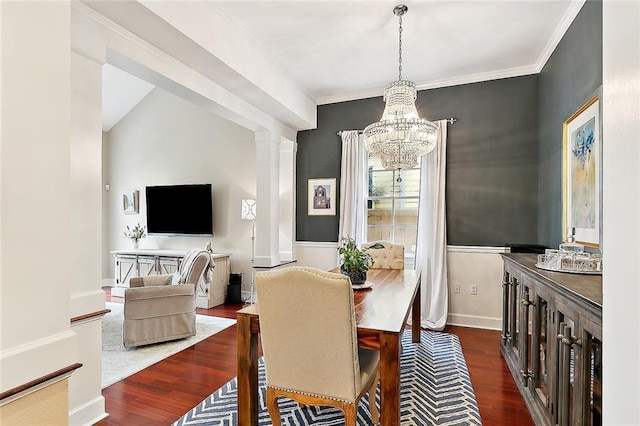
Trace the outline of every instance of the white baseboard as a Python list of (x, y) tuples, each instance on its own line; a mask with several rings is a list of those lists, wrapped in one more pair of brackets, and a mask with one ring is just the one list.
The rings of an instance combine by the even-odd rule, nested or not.
[(496, 318), (459, 314), (455, 314), (449, 313), (447, 320), (447, 325), (459, 326), (493, 330), (501, 330), (502, 326), (502, 318)]
[(69, 425), (93, 425), (103, 419), (108, 417), (108, 413), (105, 412), (105, 400), (102, 395), (79, 407), (77, 407), (69, 412)]
[(104, 287), (106, 286), (111, 287), (115, 287), (116, 285), (116, 280), (112, 278), (103, 278), (101, 281), (101, 286)]

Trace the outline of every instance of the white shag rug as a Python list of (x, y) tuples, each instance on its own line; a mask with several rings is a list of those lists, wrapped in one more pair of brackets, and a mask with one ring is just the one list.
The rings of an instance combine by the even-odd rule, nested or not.
[(196, 315), (196, 335), (189, 338), (128, 349), (123, 346), (122, 339), (123, 315), (123, 305), (119, 303), (106, 302), (106, 308), (112, 310), (103, 317), (102, 328), (102, 388), (109, 386), (137, 372), (203, 340), (235, 324), (237, 320), (203, 315)]

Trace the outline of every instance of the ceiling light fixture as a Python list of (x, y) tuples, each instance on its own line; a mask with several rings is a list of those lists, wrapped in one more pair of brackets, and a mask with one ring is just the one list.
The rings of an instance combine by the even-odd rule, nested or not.
[(407, 13), (408, 7), (401, 4), (394, 7), (393, 12), (399, 18), (399, 79), (386, 85), (384, 92), (385, 108), (381, 120), (371, 124), (364, 129), (364, 138), (368, 151), (380, 157), (384, 168), (390, 170), (412, 169), (416, 166), (418, 157), (433, 151), (437, 141), (438, 124), (422, 119), (418, 115), (415, 103), (417, 96), (416, 86), (413, 82), (402, 79), (402, 16)]

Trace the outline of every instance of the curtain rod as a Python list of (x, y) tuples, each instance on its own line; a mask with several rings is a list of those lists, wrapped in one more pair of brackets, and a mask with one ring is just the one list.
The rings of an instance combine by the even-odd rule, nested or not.
[[(447, 122), (449, 124), (453, 124), (457, 122), (459, 120), (456, 118), (452, 117), (450, 118), (438, 120), (430, 120), (433, 121), (439, 121), (443, 120)], [(338, 131), (336, 135), (340, 136), (342, 135), (342, 131)], [(357, 132), (360, 134), (364, 133), (363, 132), (361, 129)]]

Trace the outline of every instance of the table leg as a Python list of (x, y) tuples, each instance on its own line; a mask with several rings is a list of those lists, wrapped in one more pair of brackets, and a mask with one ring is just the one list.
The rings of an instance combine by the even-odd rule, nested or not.
[(412, 343), (420, 343), (421, 335), (421, 282), (419, 280), (415, 297), (413, 301), (412, 312)]
[(397, 334), (390, 334), (382, 333), (380, 337), (380, 354), (381, 358), (380, 363), (381, 417), (380, 421), (381, 426), (396, 426), (400, 425), (400, 340), (401, 336)]
[(251, 317), (239, 314), (237, 318), (237, 364), (238, 372), (237, 376), (238, 414), (238, 426), (258, 426), (258, 335), (251, 332)]

